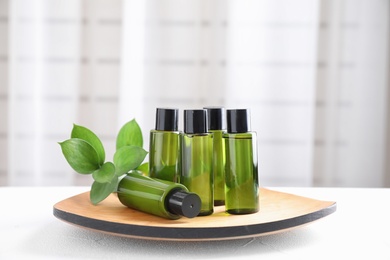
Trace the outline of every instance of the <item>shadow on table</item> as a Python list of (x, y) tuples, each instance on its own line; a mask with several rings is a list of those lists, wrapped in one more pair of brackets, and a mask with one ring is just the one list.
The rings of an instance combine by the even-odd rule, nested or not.
[(306, 246), (315, 240), (315, 233), (310, 230), (310, 227), (303, 227), (282, 233), (274, 234), (253, 238), (217, 241), (195, 242), (182, 241), (184, 242), (170, 241), (146, 240), (115, 236), (90, 230), (80, 228), (63, 223), (59, 224), (53, 222), (35, 234), (34, 239), (26, 238), (29, 243), (25, 245), (26, 252), (32, 255), (43, 256), (57, 256), (76, 258), (94, 258), (131, 257), (135, 257), (167, 259), (172, 259), (172, 257), (183, 257), (184, 259), (199, 258), (203, 259), (221, 257), (225, 258), (288, 252), (288, 251)]

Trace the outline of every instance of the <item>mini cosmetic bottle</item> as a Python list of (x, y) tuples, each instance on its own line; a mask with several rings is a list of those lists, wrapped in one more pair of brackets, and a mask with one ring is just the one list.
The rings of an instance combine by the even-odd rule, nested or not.
[(224, 177), (225, 165), (225, 147), (224, 142), (222, 136), (225, 131), (226, 133), (226, 126), (225, 122), (226, 120), (225, 109), (222, 107), (203, 107), (207, 110), (208, 122), (208, 131), (213, 133), (213, 163), (214, 185), (214, 206), (219, 206), (225, 204), (225, 194), (224, 189), (225, 181)]
[(178, 219), (182, 216), (193, 218), (199, 214), (201, 205), (201, 201), (198, 195), (194, 193), (190, 193), (186, 187), (178, 183), (152, 178), (143, 175), (136, 172), (129, 173), (119, 183), (117, 192), (120, 202), (127, 207), (158, 216), (169, 219)]
[(190, 192), (194, 192), (200, 196), (202, 203), (199, 215), (203, 216), (212, 214), (214, 210), (213, 185), (213, 134), (207, 132), (207, 111), (203, 109), (199, 109), (197, 110), (184, 110), (184, 133), (181, 134), (182, 138), (181, 143), (182, 147), (181, 151), (182, 155), (181, 163), (182, 167), (180, 178), (180, 183), (187, 187)]
[(245, 214), (254, 213), (259, 211), (259, 185), (258, 176), (257, 153), (257, 143), (256, 132), (250, 132), (250, 111), (246, 109), (241, 109), (231, 110), (227, 109), (227, 133), (222, 134), (225, 142), (226, 159), (225, 174), (225, 208), (227, 213), (234, 214)]
[(174, 182), (178, 182), (180, 167), (179, 163), (180, 161), (180, 134), (178, 130), (178, 109), (170, 109), (156, 108), (156, 118), (155, 129), (150, 131), (149, 160), (149, 176), (153, 178), (157, 178)]

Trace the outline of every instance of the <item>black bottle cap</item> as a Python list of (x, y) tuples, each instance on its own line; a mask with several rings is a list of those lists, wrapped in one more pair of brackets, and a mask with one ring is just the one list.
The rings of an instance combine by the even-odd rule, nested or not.
[(207, 111), (204, 109), (198, 109), (194, 110), (184, 110), (184, 133), (192, 134), (203, 133), (207, 133), (208, 131), (207, 115)]
[(211, 130), (224, 130), (226, 129), (225, 122), (225, 108), (221, 107), (205, 107), (203, 108), (207, 110), (208, 124), (208, 129)]
[(231, 110), (227, 110), (227, 132), (230, 133), (243, 133), (248, 132), (251, 130), (250, 119), (250, 111), (247, 109), (229, 109)]
[(168, 205), (168, 211), (172, 213), (173, 214), (184, 216), (190, 218), (196, 217), (199, 214), (201, 206), (201, 200), (199, 196), (197, 194), (188, 192), (181, 190), (179, 190), (174, 192), (169, 196)]
[(178, 109), (174, 108), (157, 108), (156, 111), (156, 123), (155, 128), (156, 130), (165, 131), (178, 131)]

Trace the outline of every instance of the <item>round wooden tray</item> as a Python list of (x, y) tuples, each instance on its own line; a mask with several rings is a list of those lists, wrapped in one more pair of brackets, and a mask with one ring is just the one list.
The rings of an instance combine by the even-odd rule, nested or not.
[(108, 198), (96, 206), (91, 204), (89, 198), (89, 192), (82, 193), (59, 202), (54, 205), (53, 212), (54, 216), (64, 221), (78, 226), (112, 234), (137, 238), (163, 240), (192, 241), (219, 240), (233, 239), (260, 236), (284, 231), (304, 225), (324, 217), (336, 211), (336, 202), (318, 200), (286, 193), (260, 188), (260, 211), (254, 214), (242, 215), (230, 215), (224, 212), (224, 206), (215, 207), (213, 215), (189, 219), (184, 217), (177, 220), (170, 220), (133, 210), (122, 205), (115, 194), (111, 194)]

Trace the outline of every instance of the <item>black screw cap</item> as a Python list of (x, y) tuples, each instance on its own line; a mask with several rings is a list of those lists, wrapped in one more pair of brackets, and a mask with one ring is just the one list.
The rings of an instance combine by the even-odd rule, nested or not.
[(156, 122), (155, 129), (161, 131), (178, 131), (178, 109), (174, 108), (157, 108), (156, 111)]
[(193, 110), (184, 110), (184, 133), (193, 134), (206, 133), (208, 132), (207, 111), (204, 109), (197, 109)]
[(208, 124), (208, 129), (211, 130), (225, 130), (226, 128), (226, 123), (225, 125), (226, 120), (225, 115), (225, 108), (221, 107), (205, 107), (203, 108), (207, 110)]
[(227, 112), (227, 132), (230, 133), (242, 133), (249, 132), (251, 129), (250, 117), (250, 113), (249, 109), (228, 109)]
[(201, 206), (201, 200), (199, 196), (195, 193), (192, 193), (181, 190), (180, 190), (171, 194), (168, 201), (168, 210), (173, 214), (184, 216), (190, 218), (196, 217), (199, 214)]

